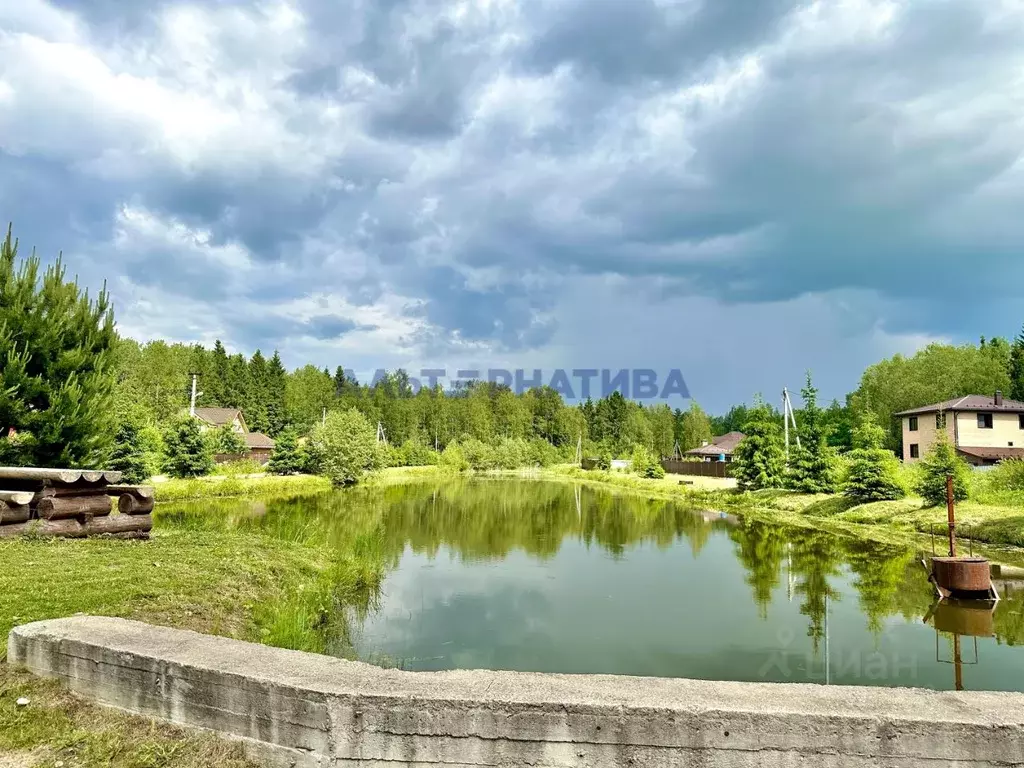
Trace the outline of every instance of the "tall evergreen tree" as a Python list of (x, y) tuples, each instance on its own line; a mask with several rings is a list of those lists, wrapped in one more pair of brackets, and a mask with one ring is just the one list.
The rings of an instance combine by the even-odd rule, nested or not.
[(885, 439), (885, 431), (875, 423), (870, 413), (864, 412), (854, 434), (854, 450), (849, 453), (849, 465), (843, 494), (859, 503), (901, 499), (907, 494), (899, 479), (899, 461), (893, 453), (883, 447)]
[(205, 475), (211, 472), (214, 465), (210, 443), (205, 438), (196, 419), (183, 415), (170, 424), (165, 433), (164, 438), (166, 453), (165, 469), (172, 477), (181, 478)]
[(203, 390), (210, 403), (216, 407), (237, 407), (237, 404), (228, 402), (231, 396), (228, 388), (229, 374), (229, 360), (224, 346), (218, 338), (211, 353), (206, 379), (203, 385)]
[(60, 257), (39, 276), (40, 260), (34, 253), (22, 261), (18, 260), (18, 246), (9, 227), (6, 237), (0, 245), (0, 464), (47, 466), (97, 466), (103, 464), (111, 445), (115, 423), (110, 413), (113, 405), (115, 328), (112, 309), (105, 287), (94, 300), (74, 282), (67, 281)]
[(828, 432), (823, 413), (817, 403), (817, 390), (813, 385), (811, 375), (808, 371), (805, 385), (801, 392), (804, 404), (801, 414), (802, 424), (799, 425), (800, 445), (791, 451), (791, 459), (786, 476), (786, 485), (791, 489), (806, 493), (835, 493), (837, 485), (837, 458), (834, 450), (827, 444)]
[(1015, 400), (1024, 401), (1024, 326), (1019, 334), (1016, 338), (1011, 349), (1009, 368), (1010, 376), (1010, 390), (1009, 397)]
[(947, 502), (947, 477), (953, 476), (953, 495), (955, 501), (964, 501), (970, 496), (971, 470), (964, 460), (959, 457), (944, 431), (939, 431), (934, 446), (921, 462), (921, 471), (915, 491), (931, 506), (941, 506)]
[(736, 447), (734, 457), (734, 474), (741, 490), (755, 490), (769, 488), (777, 488), (782, 486), (785, 472), (785, 460), (783, 440), (779, 424), (774, 418), (770, 409), (759, 396), (755, 398), (754, 407), (748, 410), (748, 419), (742, 428), (745, 436)]
[(267, 408), (269, 376), (268, 371), (268, 363), (258, 348), (249, 361), (249, 381), (250, 389), (245, 414), (246, 422), (251, 431), (268, 432), (270, 427)]
[(269, 434), (276, 437), (286, 425), (286, 388), (287, 374), (281, 360), (279, 353), (276, 349), (268, 364), (267, 371), (267, 387), (266, 406)]
[(274, 448), (267, 466), (267, 470), (275, 474), (286, 475), (297, 473), (304, 469), (302, 457), (300, 453), (295, 430), (291, 428), (285, 428), (276, 439)]

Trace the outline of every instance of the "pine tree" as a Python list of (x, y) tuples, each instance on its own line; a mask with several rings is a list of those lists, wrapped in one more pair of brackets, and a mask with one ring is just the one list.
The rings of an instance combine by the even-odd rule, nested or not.
[(229, 373), (229, 362), (225, 347), (219, 339), (217, 339), (210, 357), (209, 368), (202, 388), (208, 401), (216, 407), (237, 407), (237, 404), (229, 403), (229, 391), (228, 387)]
[(953, 476), (953, 494), (955, 502), (967, 500), (970, 494), (971, 469), (957, 454), (944, 431), (939, 431), (934, 446), (921, 462), (921, 473), (915, 490), (930, 506), (939, 506), (945, 504), (947, 499), (947, 476)]
[(907, 494), (899, 478), (899, 461), (893, 453), (883, 447), (885, 439), (885, 431), (875, 423), (870, 413), (864, 413), (853, 435), (854, 449), (849, 455), (849, 467), (843, 491), (844, 495), (860, 503), (902, 499)]
[(1009, 397), (1015, 400), (1024, 401), (1024, 328), (1023, 328), (1013, 343), (1010, 355), (1009, 371), (1011, 383)]
[(285, 399), (287, 374), (280, 358), (279, 352), (275, 350), (274, 354), (268, 364), (267, 369), (266, 387), (267, 391), (266, 400), (266, 406), (269, 435), (276, 437), (284, 427), (286, 422), (286, 416)]
[(805, 493), (835, 493), (837, 486), (836, 468), (837, 460), (835, 452), (828, 444), (828, 430), (823, 417), (823, 413), (817, 403), (817, 390), (813, 385), (811, 375), (808, 371), (805, 385), (801, 392), (804, 403), (799, 431), (801, 438), (800, 446), (792, 451), (791, 459), (786, 476), (786, 485), (791, 489)]
[(165, 470), (173, 477), (180, 478), (200, 476), (208, 474), (212, 471), (214, 464), (209, 443), (205, 439), (197, 420), (188, 416), (183, 416), (173, 422), (168, 428), (164, 437), (166, 452)]
[(276, 439), (274, 449), (267, 466), (267, 470), (272, 473), (282, 475), (294, 474), (303, 471), (303, 459), (299, 449), (297, 434), (294, 429), (288, 427), (283, 430)]
[(785, 460), (783, 440), (780, 427), (765, 403), (757, 396), (753, 407), (748, 413), (748, 419), (743, 428), (745, 436), (735, 449), (733, 471), (741, 490), (751, 490), (782, 487), (785, 469)]
[(73, 282), (65, 281), (65, 271), (60, 258), (39, 277), (40, 260), (34, 253), (19, 263), (17, 244), (10, 228), (0, 247), (0, 464), (89, 467), (103, 465), (111, 446), (115, 427), (112, 415), (116, 334), (112, 310), (105, 287), (94, 301)]

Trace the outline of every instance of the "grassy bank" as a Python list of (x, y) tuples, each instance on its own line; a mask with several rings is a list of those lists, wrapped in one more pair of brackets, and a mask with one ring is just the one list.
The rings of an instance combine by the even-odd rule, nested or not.
[(262, 497), (289, 496), (322, 493), (331, 490), (331, 483), (327, 479), (312, 475), (297, 475), (287, 476), (267, 475), (255, 477), (240, 475), (212, 475), (214, 476), (185, 479), (172, 479), (154, 484), (156, 499), (161, 502), (178, 501), (207, 498), (238, 497)]
[[(0, 541), (0, 660), (5, 658), (8, 632), (14, 625), (80, 613), (116, 616), (303, 650), (338, 652), (348, 638), (340, 605), (358, 605), (372, 593), (384, 570), (372, 536), (356, 534), (350, 539), (328, 543), (260, 534), (259, 529), (217, 530), (157, 526), (150, 541), (17, 539)], [(51, 684), (0, 665), (0, 766), (121, 766), (137, 768), (241, 766), (247, 764), (233, 745), (85, 705)], [(32, 703), (19, 709), (14, 702), (24, 695)]]

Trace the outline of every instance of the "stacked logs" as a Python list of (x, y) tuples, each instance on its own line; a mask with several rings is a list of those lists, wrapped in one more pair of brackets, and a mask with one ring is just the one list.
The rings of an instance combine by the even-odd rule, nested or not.
[[(0, 509), (0, 538), (27, 535), (74, 538), (102, 535), (120, 538), (148, 538), (152, 525), (154, 498), (153, 487), (120, 485), (121, 473), (78, 470), (0, 467), (0, 490)], [(111, 514), (116, 503), (118, 514)]]

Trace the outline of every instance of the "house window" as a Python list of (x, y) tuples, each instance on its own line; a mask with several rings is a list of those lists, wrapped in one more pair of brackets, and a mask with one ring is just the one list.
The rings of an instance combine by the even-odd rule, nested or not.
[(919, 458), (920, 455), (919, 450), (919, 444), (910, 444), (909, 448), (910, 450), (910, 458), (915, 459)]
[(946, 414), (941, 412), (936, 414), (935, 419), (935, 425), (937, 430), (944, 430), (946, 427)]
[(914, 416), (909, 418), (909, 428), (908, 426), (909, 431), (918, 431), (918, 417)]
[(1019, 414), (1019, 425), (1020, 429), (1024, 430), (1024, 414)]
[(993, 415), (990, 413), (980, 413), (977, 415), (978, 429), (993, 429)]

